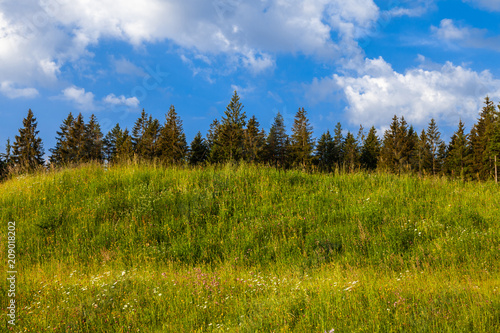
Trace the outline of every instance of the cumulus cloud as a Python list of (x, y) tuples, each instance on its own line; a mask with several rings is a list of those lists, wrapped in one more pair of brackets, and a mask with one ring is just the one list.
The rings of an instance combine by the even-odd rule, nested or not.
[(5, 81), (7, 82), (2, 82), (0, 85), (0, 92), (7, 97), (11, 99), (20, 98), (33, 98), (39, 95), (39, 93), (37, 89), (33, 88), (15, 88), (12, 83), (13, 82), (9, 82)]
[[(495, 99), (500, 98), (500, 80), (494, 79), (490, 72), (484, 71), (479, 73), (461, 66), (456, 66), (448, 62), (436, 70), (428, 70), (420, 68), (411, 69), (403, 73), (399, 73), (381, 58), (377, 59), (366, 59), (363, 67), (365, 74), (360, 76), (341, 76), (336, 74), (330, 77), (315, 80), (309, 87), (309, 97), (318, 99), (331, 93), (342, 91), (348, 104), (346, 111), (352, 124), (374, 125), (379, 126), (385, 124), (395, 114), (404, 116), (411, 123), (417, 125), (423, 125), (431, 118), (439, 119), (447, 123), (455, 124), (459, 118), (467, 121), (475, 119), (486, 94)], [(313, 94), (313, 90), (319, 90), (320, 94)]]
[(439, 27), (433, 27), (431, 28), (438, 38), (446, 40), (462, 40), (470, 37), (471, 31), (467, 28), (461, 27), (457, 27), (451, 19), (443, 19), (440, 23)]
[(139, 100), (135, 97), (126, 98), (124, 95), (116, 96), (113, 94), (108, 94), (103, 100), (105, 103), (117, 106), (121, 106), (121, 105), (129, 107), (138, 107), (139, 105)]
[(94, 102), (94, 94), (91, 92), (85, 92), (85, 88), (79, 88), (75, 86), (71, 86), (63, 90), (63, 97), (67, 100), (74, 102), (78, 108), (85, 111), (92, 110), (96, 109)]
[[(222, 54), (238, 58), (237, 63), (255, 73), (274, 68), (274, 55), (281, 52), (289, 52), (328, 58), (343, 56), (357, 48), (355, 43), (339, 44), (362, 36), (373, 26), (379, 15), (379, 10), (373, 0), (292, 0), (288, 1), (276, 0), (249, 2), (238, 0), (144, 0), (139, 7), (136, 1), (128, 0), (117, 2), (113, 0), (25, 0), (21, 6), (0, 1), (0, 81), (27, 82), (43, 82), (56, 79), (65, 63), (78, 60), (83, 56), (91, 56), (89, 46), (97, 44), (104, 38), (124, 41), (138, 47), (146, 43), (169, 40), (182, 48), (195, 52), (199, 58), (209, 65), (213, 62), (211, 56)], [(139, 72), (124, 62), (117, 61), (117, 70)], [(332, 34), (339, 37), (332, 41)], [(345, 48), (348, 44), (355, 48)], [(14, 76), (22, 71), (20, 77)]]

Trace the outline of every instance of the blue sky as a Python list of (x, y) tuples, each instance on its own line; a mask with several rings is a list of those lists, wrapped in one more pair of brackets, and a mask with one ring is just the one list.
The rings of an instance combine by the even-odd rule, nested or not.
[(255, 114), (266, 132), (278, 111), (284, 115), (289, 131), (297, 109), (302, 106), (307, 110), (317, 138), (340, 121), (345, 129), (356, 133), (361, 123), (366, 129), (373, 125), (382, 133), (394, 114), (404, 117), (420, 131), (434, 116), (445, 138), (449, 137), (461, 118), (469, 130), (477, 117), (485, 96), (489, 95), (496, 103), (500, 102), (500, 0), (458, 0), (454, 1), (422, 0), (407, 1), (341, 0), (144, 0), (140, 2), (128, 0), (0, 0), (0, 147), (15, 136), (29, 108), (35, 112), (46, 151), (54, 146), (56, 132), (69, 112), (82, 113), (87, 121), (94, 112), (105, 134), (117, 123), (130, 129), (143, 108), (161, 122), (172, 103), (181, 117), (189, 143), (199, 129), (205, 135), (213, 118), (221, 118), (235, 88), (240, 95), (248, 117)]

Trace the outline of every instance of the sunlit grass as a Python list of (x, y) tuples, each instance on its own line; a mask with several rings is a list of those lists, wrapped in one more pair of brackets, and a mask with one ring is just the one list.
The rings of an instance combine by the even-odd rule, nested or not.
[[(163, 168), (158, 166), (130, 164), (105, 168), (95, 165), (30, 176), (22, 176), (0, 184), (0, 218), (5, 227), (8, 220), (17, 221), (19, 321), (16, 330), (33, 332), (166, 332), (170, 331), (309, 332), (407, 332), (492, 332), (500, 330), (499, 263), (500, 239), (499, 235), (500, 197), (494, 183), (465, 183), (436, 178), (422, 179), (413, 176), (363, 173), (334, 175), (315, 174), (246, 165), (199, 168)], [(5, 230), (1, 235), (0, 260), (6, 262)], [(2, 282), (0, 293), (6, 295), (7, 284)]]

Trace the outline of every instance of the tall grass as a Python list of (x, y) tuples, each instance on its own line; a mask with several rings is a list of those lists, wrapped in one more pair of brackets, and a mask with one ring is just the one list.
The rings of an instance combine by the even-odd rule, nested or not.
[[(17, 222), (20, 319), (17, 330), (35, 332), (164, 332), (168, 331), (311, 332), (373, 332), (500, 331), (499, 263), (500, 239), (499, 234), (500, 198), (498, 186), (492, 183), (466, 183), (435, 178), (426, 179), (385, 174), (309, 174), (248, 165), (189, 168), (131, 164), (105, 168), (95, 165), (30, 176), (21, 176), (0, 185), (0, 219), (3, 225), (12, 220)], [(6, 262), (6, 228), (1, 234), (0, 261)], [(6, 295), (7, 284), (2, 282), (0, 294)]]

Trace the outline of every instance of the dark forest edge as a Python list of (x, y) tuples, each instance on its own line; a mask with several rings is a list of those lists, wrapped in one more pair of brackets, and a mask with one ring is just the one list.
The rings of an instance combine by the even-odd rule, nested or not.
[(110, 164), (132, 161), (150, 161), (166, 165), (193, 165), (220, 164), (242, 161), (285, 169), (298, 168), (307, 171), (332, 172), (336, 171), (353, 172), (362, 170), (437, 176), (445, 176), (463, 180), (498, 181), (498, 166), (500, 151), (500, 104), (496, 107), (487, 96), (477, 121), (467, 135), (461, 120), (448, 145), (443, 141), (435, 120), (431, 119), (426, 130), (422, 130), (420, 134), (402, 117), (394, 116), (389, 128), (380, 139), (374, 126), (366, 133), (362, 125), (356, 135), (349, 131), (344, 138), (342, 125), (338, 122), (332, 135), (329, 130), (322, 134), (317, 142), (312, 136), (313, 131), (304, 108), (298, 108), (290, 135), (287, 134), (282, 115), (278, 112), (268, 134), (262, 128), (254, 115), (248, 121), (236, 90), (220, 121), (216, 119), (212, 122), (205, 139), (199, 131), (191, 143), (187, 144), (181, 120), (173, 105), (169, 109), (163, 125), (143, 110), (130, 132), (118, 124), (104, 136), (94, 114), (86, 124), (81, 113), (75, 118), (71, 112), (61, 125), (56, 137), (56, 146), (51, 148), (48, 163), (43, 160), (44, 150), (42, 141), (38, 135), (36, 118), (30, 109), (13, 143), (7, 140), (5, 153), (0, 155), (0, 178), (5, 180), (9, 176), (94, 162)]

